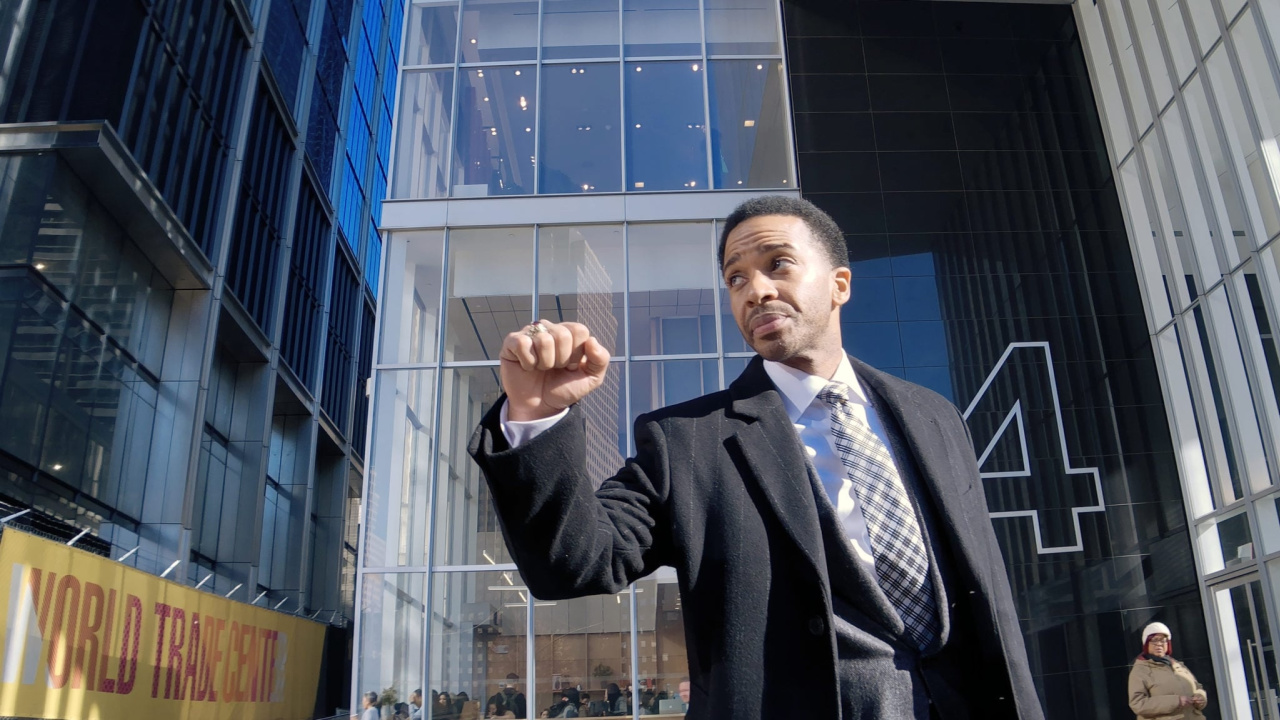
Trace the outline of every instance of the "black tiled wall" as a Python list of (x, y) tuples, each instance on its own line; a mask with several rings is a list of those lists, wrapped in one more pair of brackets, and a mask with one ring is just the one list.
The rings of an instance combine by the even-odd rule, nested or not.
[[(933, 388), (967, 411), (979, 455), (991, 444), (983, 472), (1016, 474), (984, 481), (992, 512), (1034, 512), (1039, 527), (1026, 515), (992, 519), (1009, 571), (1039, 691), (1049, 718), (1129, 718), (1126, 684), (1143, 625), (1158, 619), (1172, 626), (1178, 651), (1216, 698), (1205, 625), (1168, 427), (1126, 234), (1074, 21), (1069, 6), (850, 0), (837, 5), (786, 0), (784, 8), (801, 192), (832, 215), (846, 232), (854, 271), (854, 298), (841, 317), (848, 350), (874, 365)], [(1016, 416), (997, 439), (998, 430), (1016, 407), (1021, 412), (1022, 434)], [(1105, 511), (1072, 512), (1100, 504)]]

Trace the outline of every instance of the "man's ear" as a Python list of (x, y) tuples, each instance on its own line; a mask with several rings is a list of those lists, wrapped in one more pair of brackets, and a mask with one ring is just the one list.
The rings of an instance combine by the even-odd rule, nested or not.
[(841, 306), (847, 303), (851, 297), (851, 270), (846, 267), (832, 269), (832, 284), (833, 302), (837, 305)]

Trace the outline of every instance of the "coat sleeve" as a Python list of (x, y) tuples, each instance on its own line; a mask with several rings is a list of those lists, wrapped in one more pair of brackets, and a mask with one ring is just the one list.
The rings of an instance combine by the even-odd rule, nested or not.
[(1129, 676), (1129, 706), (1138, 718), (1147, 717), (1156, 717), (1173, 714), (1180, 709), (1180, 697), (1175, 695), (1160, 695), (1152, 696), (1147, 681), (1148, 674), (1135, 664)]
[(488, 482), (507, 546), (533, 596), (549, 600), (618, 592), (667, 562), (665, 510), (669, 483), (667, 445), (659, 424), (641, 415), (635, 426), (636, 455), (596, 489), (585, 467), (586, 449), (585, 417), (576, 405), (561, 421), (516, 449), (510, 448), (500, 428), (499, 413), (504, 397), (487, 414), (471, 438), (469, 450)]

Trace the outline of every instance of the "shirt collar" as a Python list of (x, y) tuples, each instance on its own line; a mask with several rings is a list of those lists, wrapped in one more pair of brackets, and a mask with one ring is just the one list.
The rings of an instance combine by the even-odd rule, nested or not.
[(849, 401), (866, 406), (869, 402), (846, 355), (842, 355), (840, 364), (830, 379), (825, 379), (774, 361), (764, 360), (763, 364), (766, 372), (783, 397), (789, 417), (795, 423), (829, 382), (842, 382), (850, 388)]

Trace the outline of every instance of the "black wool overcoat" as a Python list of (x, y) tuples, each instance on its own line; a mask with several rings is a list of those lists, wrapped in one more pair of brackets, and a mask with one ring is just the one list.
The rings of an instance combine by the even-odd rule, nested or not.
[[(676, 568), (682, 598), (691, 684), (689, 718), (839, 718), (840, 703), (832, 596), (809, 463), (780, 396), (757, 356), (728, 389), (640, 416), (635, 423), (636, 455), (597, 489), (583, 471), (586, 440), (583, 416), (574, 408), (557, 424), (513, 451), (499, 424), (500, 401), (485, 417), (471, 439), (470, 451), (488, 480), (509, 550), (533, 595), (549, 600), (617, 592), (664, 565)], [(969, 690), (978, 695), (986, 718), (1041, 718), (1042, 713), (1028, 668), (1023, 640), (966, 425), (953, 405), (937, 394), (851, 359), (858, 378), (886, 401), (911, 448), (953, 564), (951, 595), (967, 598), (966, 628)], [(876, 603), (854, 599), (869, 638), (888, 636)]]

